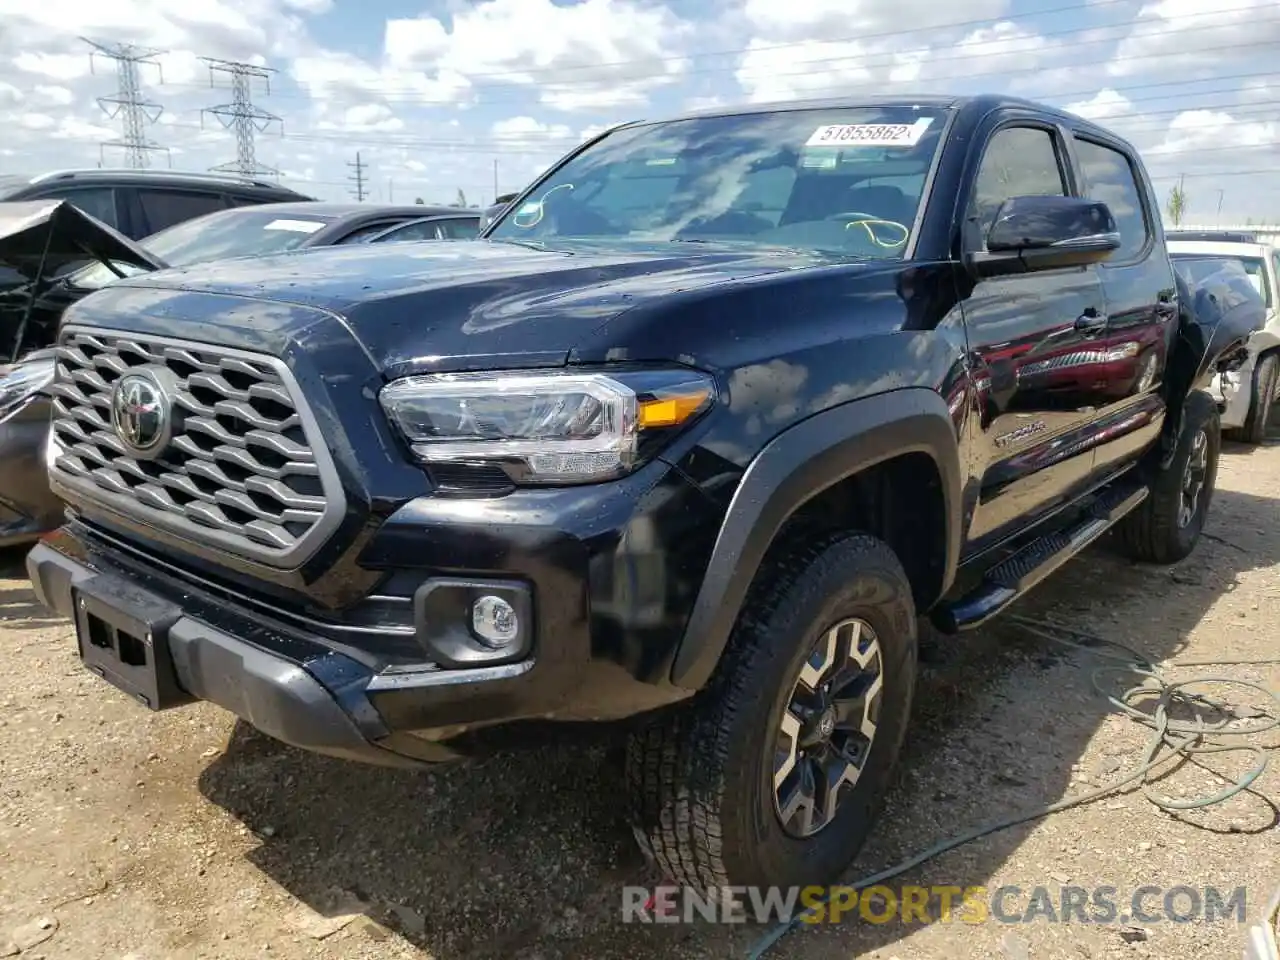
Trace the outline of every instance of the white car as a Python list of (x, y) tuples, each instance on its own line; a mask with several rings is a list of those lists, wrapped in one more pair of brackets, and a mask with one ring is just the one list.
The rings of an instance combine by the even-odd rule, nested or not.
[(1280, 399), (1280, 249), (1248, 235), (1207, 233), (1196, 236), (1169, 231), (1167, 245), (1175, 266), (1188, 281), (1198, 280), (1196, 260), (1205, 260), (1205, 270), (1218, 269), (1212, 264), (1225, 258), (1238, 261), (1262, 296), (1267, 306), (1266, 325), (1253, 334), (1249, 342), (1249, 359), (1242, 367), (1219, 378), (1218, 386), (1222, 427), (1231, 439), (1257, 444), (1265, 437), (1274, 404)]

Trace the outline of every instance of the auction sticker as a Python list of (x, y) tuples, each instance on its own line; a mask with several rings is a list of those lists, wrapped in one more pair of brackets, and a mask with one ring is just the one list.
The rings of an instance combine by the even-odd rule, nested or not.
[(278, 230), (310, 234), (318, 231), (324, 227), (325, 223), (316, 221), (289, 219), (282, 218), (273, 220), (266, 225), (264, 229), (269, 230)]
[(933, 117), (923, 117), (910, 124), (843, 124), (829, 125), (818, 128), (805, 144), (809, 147), (877, 146), (898, 147), (908, 147), (917, 145), (931, 124)]

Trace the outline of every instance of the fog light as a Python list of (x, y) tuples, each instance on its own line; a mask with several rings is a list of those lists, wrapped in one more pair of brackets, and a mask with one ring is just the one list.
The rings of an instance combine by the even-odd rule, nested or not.
[(531, 585), (517, 581), (501, 580), (478, 580), (442, 577), (426, 580), (414, 593), (414, 615), (417, 637), (429, 659), (444, 668), (470, 668), (510, 663), (529, 656), (535, 643), (536, 619)]
[(518, 636), (520, 623), (515, 608), (505, 600), (497, 596), (487, 595), (476, 600), (471, 608), (472, 628), (478, 640), (494, 649), (500, 649), (512, 643)]

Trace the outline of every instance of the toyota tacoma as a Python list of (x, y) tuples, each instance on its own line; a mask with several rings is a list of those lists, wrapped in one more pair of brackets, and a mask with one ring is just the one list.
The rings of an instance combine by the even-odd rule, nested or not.
[(1086, 120), (1023, 100), (982, 97), (839, 101), (742, 108), (616, 127), (577, 148), (514, 199), (476, 241), (358, 247), (162, 271), (118, 281), (71, 306), (60, 329), (48, 467), (67, 522), (29, 553), (28, 570), (43, 603), (74, 620), (84, 666), (154, 710), (209, 700), (284, 742), (333, 756), (389, 765), (430, 765), (492, 749), (506, 733), (577, 721), (628, 721), (631, 812), (639, 842), (672, 879), (699, 887), (826, 882), (850, 862), (875, 820), (912, 711), (919, 617), (953, 633), (981, 625), (1109, 529), (1135, 558), (1170, 563), (1192, 551), (1210, 505), (1219, 453), (1218, 410), (1206, 387), (1249, 337), (1248, 323), (1207, 290), (1200, 312), (1167, 256), (1156, 194), (1129, 144)]

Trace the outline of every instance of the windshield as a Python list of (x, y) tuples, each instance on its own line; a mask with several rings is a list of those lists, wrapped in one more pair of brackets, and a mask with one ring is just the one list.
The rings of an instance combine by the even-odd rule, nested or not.
[[(299, 247), (313, 234), (328, 225), (332, 218), (309, 214), (301, 215), (272, 212), (269, 204), (217, 212), (183, 222), (143, 239), (139, 244), (167, 264), (176, 267), (225, 258), (261, 256), (284, 252)], [(97, 263), (83, 269), (70, 279), (76, 287), (95, 289), (118, 278), (105, 264)], [(127, 276), (142, 272), (141, 268), (117, 262), (120, 273)]]
[(500, 241), (612, 240), (736, 242), (801, 249), (860, 257), (900, 259), (908, 244), (925, 182), (940, 142), (947, 111), (903, 106), (815, 109), (680, 120), (621, 129), (610, 134), (557, 169), (495, 224), (487, 238)]
[(1270, 288), (1264, 260), (1258, 257), (1229, 256), (1198, 254), (1175, 254), (1171, 255), (1175, 267), (1187, 282), (1192, 285), (1199, 285), (1205, 278), (1222, 270), (1226, 264), (1238, 265), (1244, 272), (1255, 289), (1260, 294), (1268, 308), (1275, 306), (1274, 295)]

